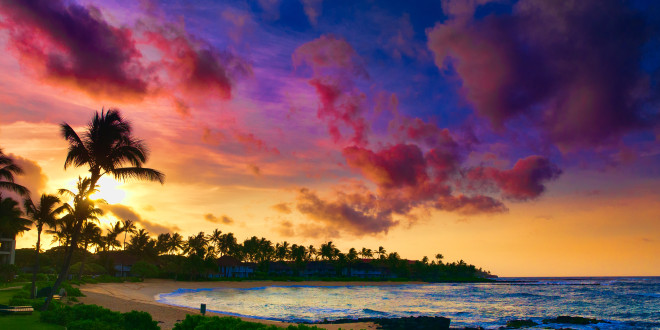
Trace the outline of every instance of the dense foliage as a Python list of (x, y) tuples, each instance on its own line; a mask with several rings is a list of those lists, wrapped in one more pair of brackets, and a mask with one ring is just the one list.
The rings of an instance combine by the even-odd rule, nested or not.
[(161, 328), (157, 324), (148, 313), (139, 311), (133, 311), (126, 313), (120, 313), (95, 305), (90, 305), (81, 304), (72, 306), (60, 306), (41, 313), (41, 321), (65, 326), (69, 329), (93, 329), (130, 330), (156, 330)]
[(321, 329), (315, 326), (310, 326), (302, 324), (298, 325), (291, 325), (285, 328), (259, 323), (243, 321), (241, 319), (233, 317), (221, 317), (215, 316), (211, 317), (207, 317), (199, 315), (187, 315), (184, 320), (175, 324), (173, 330), (276, 330), (280, 329), (293, 330), (306, 330)]

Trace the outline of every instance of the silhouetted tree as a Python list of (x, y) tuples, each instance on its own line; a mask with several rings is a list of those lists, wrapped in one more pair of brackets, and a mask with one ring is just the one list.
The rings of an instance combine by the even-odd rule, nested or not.
[(85, 179), (79, 178), (77, 185), (77, 193), (64, 189), (59, 190), (60, 195), (68, 196), (72, 201), (63, 205), (63, 210), (66, 214), (61, 219), (62, 223), (73, 224), (69, 243), (65, 254), (65, 258), (59, 275), (49, 295), (46, 300), (44, 310), (46, 310), (49, 304), (52, 299), (52, 295), (56, 292), (63, 281), (67, 276), (71, 262), (74, 250), (78, 245), (78, 240), (80, 236), (82, 227), (87, 221), (94, 220), (98, 220), (97, 216), (103, 214), (103, 211), (95, 207), (95, 202), (89, 198), (89, 195), (95, 192), (95, 189), (90, 188), (91, 181), (87, 178)]
[(183, 250), (184, 244), (183, 237), (178, 233), (174, 233), (170, 238), (170, 240), (168, 246), (168, 252), (172, 252), (177, 253), (177, 251), (179, 251)]
[(22, 196), (29, 196), (29, 190), (25, 187), (14, 182), (14, 175), (18, 175), (23, 173), (23, 171), (18, 165), (14, 164), (14, 161), (3, 153), (2, 149), (0, 149), (0, 190), (6, 190), (11, 191), (17, 193)]
[(87, 254), (89, 246), (94, 244), (98, 239), (101, 235), (101, 229), (94, 223), (90, 222), (86, 222), (83, 226), (82, 231), (80, 237), (80, 243), (82, 246), (82, 252), (83, 252), (80, 266), (78, 274), (79, 281), (82, 277)]
[(320, 250), (320, 254), (323, 259), (330, 260), (334, 260), (338, 253), (338, 251), (331, 240), (328, 243), (322, 244)]
[(58, 208), (60, 201), (58, 197), (54, 195), (42, 194), (40, 198), (39, 204), (35, 205), (31, 199), (29, 198), (24, 201), (24, 206), (27, 215), (33, 222), (37, 230), (37, 241), (35, 247), (35, 260), (32, 279), (30, 296), (34, 299), (37, 272), (38, 272), (40, 266), (39, 261), (39, 256), (41, 244), (41, 234), (44, 226), (54, 227), (57, 220), (56, 216), (59, 212)]
[[(66, 123), (61, 124), (61, 130), (63, 137), (70, 143), (64, 165), (65, 170), (70, 164), (76, 167), (87, 166), (91, 175), (86, 186), (87, 191), (80, 191), (79, 195), (89, 200), (89, 195), (96, 189), (98, 180), (105, 174), (109, 174), (120, 180), (133, 179), (164, 182), (164, 175), (157, 170), (141, 167), (148, 159), (148, 151), (142, 141), (135, 139), (132, 135), (132, 128), (129, 122), (124, 119), (118, 110), (112, 109), (105, 112), (102, 110), (100, 114), (96, 112), (82, 138)], [(47, 298), (43, 308), (46, 311), (52, 299), (52, 294), (58, 290), (68, 271), (71, 255), (76, 244), (84, 220), (76, 219), (71, 240), (71, 248), (65, 260), (64, 266), (59, 275), (48, 298)], [(87, 204), (92, 204), (88, 200)]]
[(362, 258), (369, 259), (373, 257), (373, 254), (371, 249), (365, 248), (363, 247), (360, 253), (360, 256), (361, 254)]
[(378, 251), (375, 253), (379, 255), (379, 259), (384, 259), (387, 253), (385, 249), (381, 246), (379, 246)]
[(15, 237), (25, 231), (29, 230), (29, 227), (32, 222), (30, 220), (23, 218), (23, 213), (19, 206), (18, 202), (11, 198), (3, 198), (0, 194), (0, 237), (15, 239)]

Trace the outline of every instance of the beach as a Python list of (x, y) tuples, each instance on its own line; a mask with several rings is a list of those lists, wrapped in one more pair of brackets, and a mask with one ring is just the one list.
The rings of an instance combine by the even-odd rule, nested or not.
[[(132, 310), (144, 311), (152, 315), (153, 319), (159, 322), (162, 329), (172, 329), (175, 323), (185, 318), (186, 314), (200, 314), (199, 310), (189, 308), (167, 305), (156, 301), (156, 295), (173, 292), (178, 289), (223, 288), (252, 288), (268, 286), (288, 286), (295, 285), (318, 286), (337, 286), (356, 285), (369, 286), (398, 285), (402, 283), (386, 282), (336, 282), (314, 281), (299, 282), (273, 281), (210, 282), (191, 282), (155, 279), (148, 279), (143, 282), (85, 284), (80, 286), (81, 291), (87, 296), (79, 298), (82, 303), (99, 305), (109, 309), (121, 312), (128, 312)], [(360, 322), (336, 325), (332, 324), (317, 325), (326, 329), (376, 329), (376, 324)], [(289, 323), (267, 320), (241, 317), (245, 321), (257, 322), (287, 327)], [(219, 313), (207, 312), (206, 315), (231, 316)], [(422, 282), (406, 282), (410, 284)]]

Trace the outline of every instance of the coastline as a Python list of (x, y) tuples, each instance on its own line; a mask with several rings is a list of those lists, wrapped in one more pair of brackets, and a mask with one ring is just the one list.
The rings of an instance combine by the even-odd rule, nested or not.
[[(79, 297), (80, 301), (87, 304), (96, 304), (115, 311), (126, 312), (133, 310), (145, 311), (151, 314), (154, 320), (158, 321), (162, 329), (171, 329), (177, 321), (184, 319), (186, 314), (200, 314), (198, 309), (169, 305), (156, 301), (156, 295), (170, 293), (178, 289), (227, 288), (255, 288), (273, 286), (346, 286), (352, 285), (367, 286), (380, 286), (410, 284), (422, 284), (426, 282), (375, 282), (369, 281), (341, 282), (311, 281), (300, 282), (280, 281), (248, 281), (232, 282), (228, 281), (208, 282), (192, 282), (157, 279), (147, 279), (143, 282), (139, 282), (84, 284), (79, 287), (86, 297)], [(369, 322), (358, 322), (354, 323), (334, 324), (317, 324), (319, 328), (333, 329), (376, 329), (376, 324)], [(245, 317), (238, 317), (242, 320), (286, 327), (292, 323)], [(236, 316), (208, 311), (205, 315), (214, 316)]]

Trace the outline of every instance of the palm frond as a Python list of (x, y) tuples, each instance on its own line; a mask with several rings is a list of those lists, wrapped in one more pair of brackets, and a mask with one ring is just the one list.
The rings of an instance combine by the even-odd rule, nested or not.
[(112, 172), (115, 178), (124, 181), (131, 179), (144, 180), (153, 181), (157, 181), (163, 184), (164, 182), (165, 176), (162, 172), (152, 169), (148, 168), (136, 167), (126, 167), (122, 168), (114, 169)]
[(30, 193), (29, 189), (21, 185), (17, 184), (13, 182), (4, 181), (0, 181), (0, 190), (5, 189), (3, 190), (8, 190), (16, 193), (22, 196), (28, 196)]

